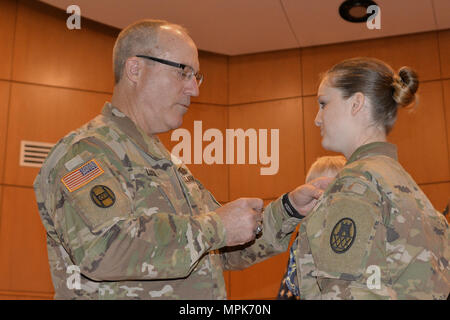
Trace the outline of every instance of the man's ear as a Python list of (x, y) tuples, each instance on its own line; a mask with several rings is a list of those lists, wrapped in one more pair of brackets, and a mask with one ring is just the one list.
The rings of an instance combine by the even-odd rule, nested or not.
[(134, 83), (138, 81), (140, 74), (142, 66), (141, 63), (137, 57), (130, 57), (125, 61), (124, 70), (124, 74), (128, 80), (129, 80)]
[(351, 114), (354, 116), (361, 110), (364, 105), (365, 101), (365, 97), (363, 93), (359, 92), (356, 92), (351, 98), (351, 103), (352, 105), (351, 110)]

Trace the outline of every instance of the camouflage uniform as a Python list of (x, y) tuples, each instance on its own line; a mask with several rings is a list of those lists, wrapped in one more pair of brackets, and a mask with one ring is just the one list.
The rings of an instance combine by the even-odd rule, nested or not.
[(40, 216), (46, 230), (49, 261), (56, 299), (226, 299), (226, 291), (223, 276), (223, 269), (243, 268), (287, 249), (290, 236), (298, 220), (289, 217), (282, 207), (280, 198), (272, 203), (264, 210), (264, 234), (250, 246), (224, 252), (219, 251), (226, 243), (225, 231), (219, 216), (213, 211), (220, 206), (213, 197), (177, 158), (172, 158), (157, 137), (150, 137), (136, 127), (134, 123), (110, 103), (106, 103), (101, 114), (79, 129), (68, 134), (53, 148), (34, 183)]
[(377, 142), (362, 146), (355, 151), (335, 180), (326, 190), (323, 196), (313, 210), (302, 222), (299, 232), (299, 243), (297, 255), (297, 278), (301, 299), (446, 299), (450, 291), (449, 246), (449, 230), (447, 222), (443, 216), (435, 210), (430, 202), (410, 176), (397, 161), (397, 146), (387, 143)]

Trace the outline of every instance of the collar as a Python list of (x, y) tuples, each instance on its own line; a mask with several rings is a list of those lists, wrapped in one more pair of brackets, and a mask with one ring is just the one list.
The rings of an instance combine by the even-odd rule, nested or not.
[(107, 120), (113, 122), (115, 126), (119, 128), (127, 137), (130, 140), (139, 147), (153, 159), (157, 161), (164, 159), (171, 159), (170, 155), (159, 139), (156, 135), (150, 136), (142, 130), (127, 116), (109, 102), (106, 102), (101, 113)]
[(375, 142), (363, 145), (356, 149), (346, 163), (348, 164), (361, 159), (373, 156), (382, 155), (386, 156), (398, 161), (397, 149), (396, 145), (386, 142)]

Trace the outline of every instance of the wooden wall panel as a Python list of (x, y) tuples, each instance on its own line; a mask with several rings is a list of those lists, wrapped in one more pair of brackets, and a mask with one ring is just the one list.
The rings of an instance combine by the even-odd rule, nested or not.
[(289, 50), (240, 56), (234, 56), (229, 58), (229, 104), (235, 104), (260, 101), (291, 97), (297, 97), (301, 95), (301, 82), (300, 49)]
[(9, 116), (8, 139), (6, 148), (7, 154), (5, 165), (4, 184), (31, 186), (38, 172), (38, 168), (19, 167), (20, 144), (21, 140), (55, 143), (66, 134), (75, 129), (99, 114), (105, 101), (110, 99), (110, 95), (97, 93), (41, 86), (13, 83), (11, 91)]
[(407, 65), (416, 69), (419, 74), (421, 80), (435, 80), (440, 78), (439, 51), (436, 31), (418, 34), (394, 37), (330, 45), (304, 48), (302, 50), (303, 95), (312, 95), (316, 93), (319, 83), (319, 75), (327, 70), (335, 64), (345, 59), (360, 56), (365, 56), (374, 57), (382, 60), (389, 64), (396, 70), (402, 66)]
[(3, 176), (4, 166), (5, 155), (6, 155), (5, 151), (7, 131), (7, 119), (9, 99), (10, 87), (10, 83), (5, 81), (0, 81), (0, 180)]
[(388, 139), (398, 145), (399, 160), (406, 170), (410, 173), (417, 183), (426, 183), (448, 181), (450, 178), (448, 145), (446, 139), (446, 126), (441, 81), (433, 81), (420, 84), (418, 93), (419, 95), (419, 103), (417, 109), (411, 113), (406, 109), (400, 109), (398, 113), (398, 119)]
[(200, 51), (199, 53), (200, 71), (204, 74), (204, 79), (200, 87), (200, 96), (191, 98), (193, 102), (227, 105), (228, 103), (228, 57), (223, 55), (216, 54)]
[(441, 74), (442, 78), (450, 78), (450, 30), (446, 30), (444, 31), (439, 31), (439, 42), (440, 54), (441, 70)]
[[(264, 151), (271, 155), (271, 129), (279, 129), (279, 161), (278, 172), (273, 175), (261, 175), (260, 169), (270, 167), (270, 164), (262, 165), (258, 155), (256, 164), (249, 164), (249, 156), (250, 150), (248, 141), (245, 148), (246, 156), (245, 164), (237, 164), (237, 152), (234, 153), (234, 164), (230, 165), (230, 199), (241, 197), (260, 197), (266, 199), (274, 198), (295, 188), (304, 181), (304, 168), (302, 114), (301, 98), (282, 100), (229, 107), (229, 128), (235, 130), (239, 128), (244, 130), (255, 129), (258, 137), (259, 129), (267, 129), (267, 147)], [(273, 158), (272, 165), (276, 162)], [(258, 145), (258, 153), (261, 150)], [(237, 143), (235, 139), (235, 149)]]
[[(438, 183), (432, 184), (420, 185), (420, 187), (430, 200), (437, 211), (442, 212), (450, 202), (450, 182), (446, 182), (444, 183)], [(447, 217), (450, 218), (450, 216)]]
[(307, 173), (310, 167), (317, 158), (323, 156), (330, 156), (341, 155), (341, 154), (334, 152), (326, 150), (323, 148), (321, 143), (322, 139), (319, 127), (316, 126), (314, 121), (318, 111), (318, 106), (317, 97), (314, 96), (310, 97), (304, 97), (303, 100), (304, 120), (305, 136), (304, 140), (305, 142), (305, 174)]
[(272, 299), (276, 298), (281, 282), (283, 276), (285, 272), (289, 256), (289, 250), (243, 270), (237, 271), (230, 271), (230, 294), (229, 299)]
[[(235, 271), (229, 271), (230, 278), (230, 282), (228, 287), (229, 291), (228, 299), (275, 299), (278, 293), (281, 281), (286, 271), (289, 255), (289, 251), (292, 244), (295, 239), (297, 232), (297, 228), (292, 234), (289, 246), (286, 251), (243, 270)], [(267, 206), (268, 204), (277, 199), (264, 200), (264, 206)]]
[(7, 186), (3, 187), (0, 229), (0, 290), (9, 291), (26, 291), (48, 293), (54, 292), (50, 274), (47, 254), (45, 230), (41, 222), (38, 212), (33, 189)]
[(38, 2), (20, 1), (18, 11), (13, 63), (13, 79), (19, 81), (107, 92), (112, 92), (113, 84), (112, 57), (112, 51), (114, 43), (114, 32), (109, 29), (90, 22), (82, 18), (80, 30), (69, 30), (66, 25), (66, 19), (70, 16), (64, 12)]
[(16, 15), (16, 8), (17, 4), (15, 0), (2, 0), (0, 3), (0, 38), (2, 42), (0, 49), (0, 79), (10, 79), (11, 75), (11, 66), (13, 49), (14, 41), (14, 35)]
[[(229, 200), (228, 187), (228, 175), (229, 169), (225, 162), (225, 130), (227, 127), (228, 118), (227, 107), (199, 104), (194, 103), (190, 106), (189, 111), (185, 114), (181, 128), (188, 130), (190, 133), (191, 155), (190, 160), (191, 164), (185, 162), (196, 178), (201, 181), (204, 186), (210, 191), (218, 201), (225, 202)], [(205, 151), (205, 148), (213, 142), (206, 141), (202, 142), (203, 135), (205, 131), (212, 128), (220, 130), (223, 136), (223, 164), (208, 164), (204, 162), (203, 154), (201, 153), (198, 160), (202, 164), (194, 164), (195, 160), (194, 155), (194, 144), (201, 146), (201, 152)], [(179, 144), (185, 140), (171, 141), (172, 131), (158, 135), (160, 139), (169, 151), (171, 152), (174, 146)], [(194, 133), (194, 121), (201, 121), (201, 131), (199, 130), (200, 135)], [(194, 143), (197, 138), (198, 143)]]
[(450, 126), (449, 128), (450, 120), (450, 80), (442, 81), (443, 85), (444, 97), (445, 112), (446, 130), (448, 143), (449, 159), (449, 167), (450, 165)]
[(40, 293), (36, 294), (27, 292), (16, 292), (4, 291), (0, 291), (0, 300), (53, 300), (53, 293), (51, 294), (44, 294)]

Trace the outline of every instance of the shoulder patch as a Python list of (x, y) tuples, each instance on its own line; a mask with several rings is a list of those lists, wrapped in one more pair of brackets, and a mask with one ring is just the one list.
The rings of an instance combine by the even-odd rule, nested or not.
[(72, 192), (80, 188), (104, 173), (104, 171), (95, 159), (92, 159), (84, 164), (78, 168), (66, 174), (60, 181), (65, 185), (69, 192)]
[(356, 227), (355, 223), (351, 218), (345, 217), (336, 223), (331, 233), (330, 240), (330, 247), (334, 252), (339, 254), (347, 251), (352, 245), (356, 236)]

